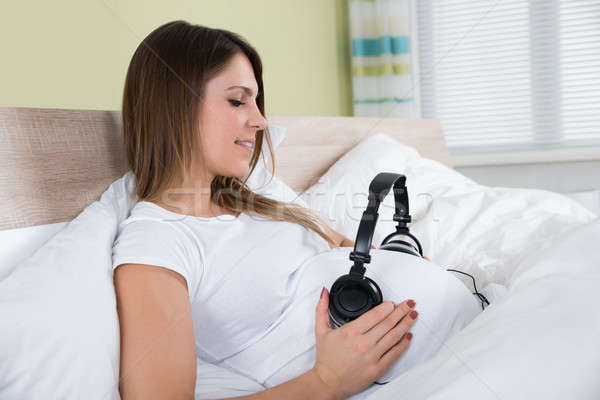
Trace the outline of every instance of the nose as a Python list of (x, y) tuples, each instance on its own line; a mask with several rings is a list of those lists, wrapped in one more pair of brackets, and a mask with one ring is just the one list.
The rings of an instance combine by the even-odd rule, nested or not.
[(264, 130), (267, 126), (268, 123), (264, 116), (261, 113), (257, 106), (256, 108), (256, 112), (254, 117), (251, 122), (252, 127), (253, 127), (258, 130)]

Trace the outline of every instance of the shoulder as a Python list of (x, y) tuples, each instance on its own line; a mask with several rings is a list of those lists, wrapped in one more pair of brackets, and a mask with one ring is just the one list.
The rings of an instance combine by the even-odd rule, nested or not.
[(133, 214), (119, 225), (118, 232), (113, 244), (112, 253), (112, 268), (115, 269), (123, 264), (142, 264), (163, 267), (177, 272), (185, 278), (191, 296), (199, 284), (203, 275), (203, 264), (201, 254), (194, 242), (182, 229), (181, 222), (166, 221), (159, 218), (143, 217), (138, 213)]
[(174, 224), (160, 220), (133, 218), (128, 218), (119, 225), (117, 234), (114, 242), (114, 246), (140, 246), (150, 252), (157, 252), (158, 250), (175, 249), (191, 245), (191, 241)]
[(121, 222), (118, 227), (117, 235), (128, 234), (139, 234), (149, 236), (153, 236), (160, 235), (172, 238), (182, 236), (178, 234), (182, 229), (177, 225), (184, 220), (179, 215), (163, 209), (151, 203), (142, 201), (136, 204), (131, 211), (130, 216)]
[(113, 245), (113, 250), (126, 249), (143, 254), (173, 258), (173, 256), (177, 256), (181, 259), (192, 258), (197, 258), (196, 246), (193, 240), (184, 232), (179, 224), (169, 221), (148, 218), (130, 217), (122, 222), (119, 226), (117, 234)]

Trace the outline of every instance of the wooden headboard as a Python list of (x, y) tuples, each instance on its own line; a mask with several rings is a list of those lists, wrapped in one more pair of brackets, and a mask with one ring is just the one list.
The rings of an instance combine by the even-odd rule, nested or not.
[[(127, 172), (122, 148), (121, 111), (26, 108), (5, 107), (0, 109), (0, 230), (61, 222), (73, 219), (88, 205), (97, 200), (110, 184)], [(286, 139), (278, 146), (275, 157), (275, 174), (298, 192), (311, 186), (337, 160), (364, 137), (383, 132), (416, 149), (422, 156), (433, 159), (452, 167), (439, 120), (386, 118), (305, 116), (267, 116), (268, 123), (287, 127)]]

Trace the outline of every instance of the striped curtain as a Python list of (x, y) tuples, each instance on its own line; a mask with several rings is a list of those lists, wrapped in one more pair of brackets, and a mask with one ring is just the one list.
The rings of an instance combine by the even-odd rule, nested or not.
[(408, 117), (416, 117), (416, 107), (414, 99), (413, 77), (411, 65), (410, 24), (410, 0), (348, 0), (351, 47), (351, 57), (353, 109), (355, 116)]

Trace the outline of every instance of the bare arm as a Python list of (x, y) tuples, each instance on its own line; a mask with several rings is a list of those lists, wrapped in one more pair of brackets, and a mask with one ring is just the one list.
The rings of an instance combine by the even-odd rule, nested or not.
[(180, 274), (165, 268), (141, 264), (124, 264), (115, 269), (114, 279), (120, 325), (121, 341), (120, 374), (119, 388), (122, 399), (194, 399), (196, 373), (196, 354), (192, 318), (186, 281)]

